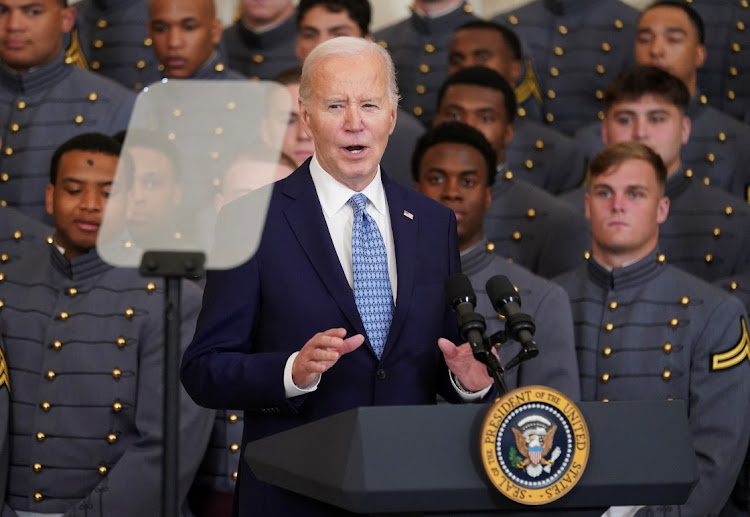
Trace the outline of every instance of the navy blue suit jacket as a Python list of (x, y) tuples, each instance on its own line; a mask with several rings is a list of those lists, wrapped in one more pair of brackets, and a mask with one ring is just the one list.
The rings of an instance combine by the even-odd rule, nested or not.
[[(443, 293), (444, 278), (460, 271), (454, 212), (437, 203), (382, 176), (391, 219), (398, 273), (397, 300), (391, 328), (381, 360), (376, 357), (367, 341), (356, 350), (342, 357), (322, 378), (316, 391), (287, 400), (282, 375), (287, 359), (318, 332), (337, 327), (345, 328), (348, 336), (365, 333), (352, 292), (335, 251), (309, 171), (309, 160), (288, 177), (274, 185), (263, 235), (255, 256), (235, 269), (209, 272), (201, 311), (194, 339), (183, 357), (181, 376), (184, 386), (198, 404), (214, 408), (237, 408), (245, 410), (243, 444), (265, 436), (359, 406), (435, 403), (437, 392), (450, 401), (458, 401), (436, 340), (441, 336), (457, 341), (456, 322)], [(241, 461), (235, 500), (236, 515), (335, 515), (338, 511), (256, 480), (248, 466)], [(251, 194), (227, 207), (231, 209), (253, 200)], [(241, 228), (233, 228), (234, 239), (241, 239)]]

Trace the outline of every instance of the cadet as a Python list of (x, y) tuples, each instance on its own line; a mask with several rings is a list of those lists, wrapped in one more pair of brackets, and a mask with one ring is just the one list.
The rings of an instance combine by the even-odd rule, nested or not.
[[(458, 243), (461, 256), (461, 269), (470, 279), (477, 297), (476, 311), (486, 318), (488, 336), (504, 328), (485, 291), (485, 282), (495, 275), (505, 275), (518, 286), (524, 311), (536, 319), (535, 339), (540, 349), (539, 357), (505, 372), (505, 381), (509, 390), (524, 385), (543, 384), (561, 391), (575, 399), (579, 398), (580, 392), (569, 300), (562, 288), (508, 261), (495, 251), (495, 247), (483, 234), (483, 217), (490, 205), (492, 185), (497, 172), (495, 151), (479, 131), (460, 122), (447, 122), (432, 128), (420, 138), (412, 158), (412, 171), (418, 191), (454, 210), (457, 220)], [(504, 366), (521, 351), (516, 342), (508, 342), (499, 349), (499, 357)]]
[[(94, 248), (105, 205), (116, 202), (115, 211), (120, 211), (125, 192), (112, 182), (121, 145), (103, 134), (80, 134), (56, 149), (51, 161), (45, 204), (55, 222), (54, 244), (44, 251), (2, 268), (0, 325), (12, 382), (10, 428), (10, 466), (6, 505), (15, 511), (38, 514), (103, 516), (124, 515), (159, 515), (161, 499), (163, 348), (163, 282), (143, 279), (134, 269), (117, 269), (103, 262)], [(198, 407), (182, 391), (180, 409), (179, 496), (185, 497), (207, 442), (214, 413)], [(185, 345), (192, 335), (200, 303), (200, 290), (189, 282), (182, 283), (181, 344)]]
[[(684, 82), (691, 96), (687, 112), (693, 127), (690, 139), (681, 152), (684, 166), (708, 178), (707, 182), (747, 200), (747, 189), (750, 182), (750, 148), (747, 144), (750, 140), (750, 127), (743, 123), (707, 104), (708, 100), (697, 88), (697, 72), (706, 60), (705, 33), (701, 18), (689, 5), (680, 1), (664, 1), (655, 3), (643, 12), (639, 21), (635, 47), (636, 62), (640, 65), (650, 65), (664, 69)], [(591, 158), (601, 147), (601, 140), (598, 136), (598, 123), (581, 130), (578, 136)]]
[(239, 5), (240, 13), (237, 21), (223, 33), (222, 46), (226, 53), (231, 68), (252, 79), (270, 80), (285, 70), (300, 65), (294, 50), (296, 30), (294, 1), (290, 0), (240, 0)]
[[(583, 152), (573, 139), (522, 114), (528, 111), (519, 106), (514, 123), (514, 137), (505, 150), (507, 166), (518, 174), (520, 178), (554, 194), (575, 188), (581, 183), (584, 165)], [(527, 96), (526, 104), (533, 100), (533, 95), (526, 95), (524, 84), (519, 85), (523, 65), (520, 42), (515, 34), (508, 28), (493, 22), (479, 20), (465, 23), (454, 34), (450, 44), (449, 59), (449, 74), (463, 68), (474, 66), (482, 66), (493, 69), (503, 76), (511, 85), (515, 85), (516, 101), (521, 106), (521, 97)]]
[(48, 178), (49, 160), (56, 147), (72, 135), (87, 131), (99, 131), (113, 133), (127, 126), (135, 94), (107, 78), (65, 63), (61, 36), (72, 28), (75, 16), (75, 8), (65, 6), (65, 0), (37, 0), (31, 8), (26, 0), (4, 0), (4, 7), (0, 15), (0, 38), (18, 43), (0, 45), (0, 59), (5, 66), (0, 67), (0, 120), (2, 147), (0, 154), (0, 205), (14, 206), (36, 219), (50, 221), (44, 209), (44, 191)]
[(497, 154), (498, 179), (492, 187), (492, 203), (485, 216), (484, 232), (500, 253), (537, 274), (547, 278), (557, 275), (581, 263), (589, 242), (586, 220), (565, 202), (538, 188), (517, 178), (513, 171), (508, 169), (505, 162), (505, 149), (513, 137), (513, 120), (516, 109), (514, 92), (506, 80), (495, 71), (485, 67), (471, 67), (459, 71), (448, 78), (439, 91), (436, 123), (454, 120), (466, 123), (482, 132)]
[(75, 4), (77, 12), (75, 29), (71, 32), (72, 41), (68, 49), (68, 57), (79, 64), (114, 80), (130, 89), (139, 90), (160, 79), (159, 63), (152, 50), (152, 40), (146, 32), (149, 0), (82, 0)]
[(511, 27), (529, 50), (531, 59), (539, 72), (538, 77), (542, 90), (545, 118), (555, 129), (571, 135), (579, 128), (597, 119), (601, 110), (600, 99), (606, 85), (623, 70), (632, 64), (632, 42), (639, 11), (618, 0), (598, 0), (594, 2), (583, 0), (536, 0), (513, 11), (495, 16), (494, 21)]
[(225, 64), (217, 46), (221, 39), (222, 29), (221, 21), (216, 17), (214, 0), (150, 0), (149, 5), (148, 31), (153, 43), (154, 51), (160, 63), (164, 74), (167, 78), (184, 79), (243, 79), (242, 74), (229, 69)]
[[(371, 14), (371, 8), (368, 0), (300, 0), (298, 7), (298, 29), (296, 47), (297, 56), (302, 63), (313, 49), (322, 42), (342, 35), (372, 39), (369, 29)], [(407, 187), (413, 187), (413, 179), (404, 163), (404, 157), (411, 156), (417, 140), (425, 130), (419, 120), (403, 109), (398, 108), (395, 128), (381, 161), (382, 166), (390, 178)]]
[(747, 317), (740, 301), (717, 288), (669, 264), (658, 249), (659, 225), (667, 219), (670, 203), (663, 190), (668, 171), (658, 154), (639, 142), (621, 142), (605, 148), (590, 164), (591, 181), (586, 198), (586, 214), (592, 225), (592, 254), (588, 263), (555, 279), (567, 290), (572, 305), (583, 400), (683, 400), (686, 404), (691, 435), (698, 465), (698, 481), (685, 504), (674, 508), (656, 507), (643, 510), (642, 515), (673, 514), (697, 516), (717, 515), (728, 498), (738, 474), (750, 434), (750, 369)]
[(12, 261), (18, 261), (32, 254), (42, 252), (46, 247), (53, 232), (51, 228), (37, 220), (29, 217), (11, 207), (0, 206), (0, 268)]
[[(660, 155), (667, 168), (668, 175), (665, 191), (670, 200), (670, 216), (660, 227), (660, 247), (672, 264), (708, 281), (735, 274), (750, 268), (750, 208), (738, 198), (716, 187), (705, 185), (697, 172), (683, 167), (680, 154), (691, 133), (691, 121), (686, 114), (690, 96), (683, 82), (661, 69), (644, 66), (631, 69), (625, 72), (608, 86), (604, 98), (606, 116), (600, 126), (601, 136), (605, 145), (623, 141), (637, 141), (649, 146)], [(572, 202), (582, 213), (584, 209), (584, 196), (589, 187), (585, 186), (561, 197)]]
[(399, 88), (402, 98), (401, 105), (416, 116), (424, 126), (430, 126), (434, 117), (438, 90), (440, 86), (447, 77), (448, 49), (454, 31), (466, 22), (478, 19), (473, 13), (473, 9), (469, 3), (461, 0), (415, 0), (410, 17), (378, 31), (375, 35), (375, 39), (390, 52), (396, 67)]
[(273, 80), (284, 86), (292, 100), (288, 114), (285, 109), (282, 114), (270, 113), (262, 121), (264, 137), (270, 145), (281, 141), (282, 153), (292, 160), (294, 169), (299, 166), (313, 154), (314, 150), (313, 141), (304, 130), (299, 115), (299, 105), (297, 101), (299, 97), (299, 90), (302, 68), (296, 67), (282, 73)]

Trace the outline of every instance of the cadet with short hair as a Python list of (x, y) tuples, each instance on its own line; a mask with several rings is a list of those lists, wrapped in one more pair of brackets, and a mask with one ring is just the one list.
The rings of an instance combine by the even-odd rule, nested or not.
[[(51, 161), (45, 205), (55, 222), (54, 246), (2, 268), (0, 326), (12, 381), (10, 428), (10, 467), (5, 504), (13, 510), (48, 515), (159, 515), (161, 499), (163, 359), (163, 281), (146, 281), (133, 269), (119, 269), (104, 263), (94, 248), (106, 205), (110, 217), (123, 217), (125, 192), (113, 181), (121, 145), (109, 137), (98, 133), (77, 136), (58, 147)], [(214, 413), (197, 407), (182, 391), (180, 407), (180, 432), (179, 497), (184, 498), (196, 471), (211, 428)], [(192, 335), (200, 302), (200, 289), (186, 281), (182, 286), (182, 318), (179, 337), (183, 348)]]
[(711, 285), (669, 264), (659, 249), (659, 226), (667, 219), (671, 201), (663, 194), (668, 170), (658, 154), (639, 142), (620, 142), (607, 147), (593, 159), (590, 165), (591, 180), (586, 199), (586, 214), (591, 223), (592, 253), (589, 262), (555, 279), (567, 290), (572, 305), (583, 400), (682, 400), (687, 404), (689, 426), (698, 466), (698, 481), (685, 504), (678, 507), (647, 507), (636, 515), (673, 514), (697, 516), (717, 515), (728, 498), (738, 474), (750, 433), (750, 361), (747, 356), (749, 343), (746, 313), (740, 301)]
[[(470, 126), (459, 122), (447, 122), (431, 128), (420, 138), (412, 158), (412, 171), (418, 191), (452, 209), (456, 213), (458, 238), (462, 272), (469, 277), (477, 297), (476, 309), (485, 319), (489, 336), (504, 328), (485, 291), (485, 282), (496, 275), (505, 275), (517, 286), (525, 311), (537, 320), (535, 338), (541, 353), (529, 363), (522, 363), (518, 368), (505, 371), (505, 381), (509, 390), (526, 385), (543, 384), (558, 390), (575, 399), (580, 398), (580, 390), (569, 301), (563, 289), (551, 282), (533, 274), (524, 268), (509, 262), (497, 252), (494, 244), (485, 237), (483, 229), (483, 218), (491, 203), (491, 189), (497, 172), (495, 152), (481, 133)], [(499, 349), (499, 357), (503, 365), (507, 365), (521, 350), (516, 342), (508, 342)]]

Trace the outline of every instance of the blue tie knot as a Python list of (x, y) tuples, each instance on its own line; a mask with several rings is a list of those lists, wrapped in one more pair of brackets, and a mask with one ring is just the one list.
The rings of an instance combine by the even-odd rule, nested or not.
[(352, 196), (349, 200), (349, 202), (353, 209), (356, 216), (360, 216), (360, 218), (365, 211), (367, 202), (367, 197), (363, 194), (359, 193)]

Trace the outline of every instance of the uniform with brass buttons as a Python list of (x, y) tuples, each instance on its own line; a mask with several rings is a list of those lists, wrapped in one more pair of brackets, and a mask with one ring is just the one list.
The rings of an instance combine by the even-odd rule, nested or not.
[[(43, 252), (47, 247), (46, 240), (53, 232), (52, 228), (10, 207), (0, 206), (0, 262), (5, 263), (19, 260), (30, 254)], [(0, 181), (5, 181), (6, 174), (0, 174)]]

